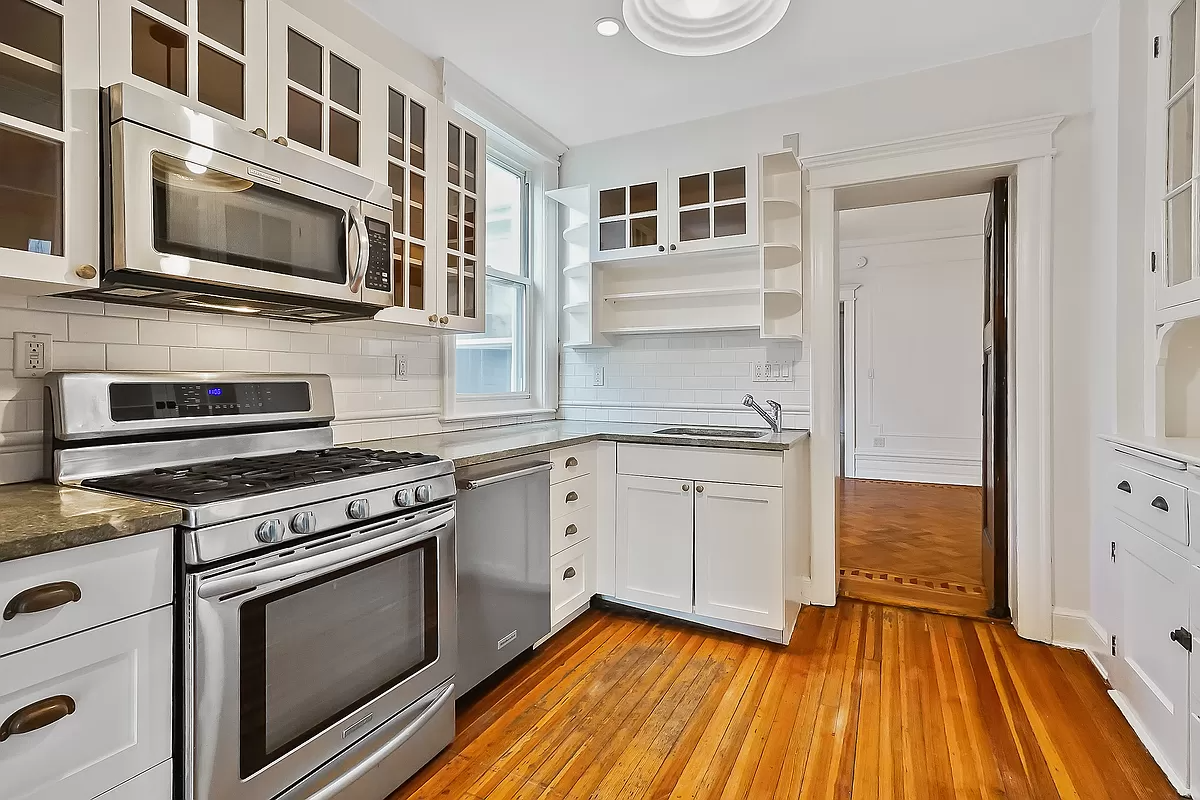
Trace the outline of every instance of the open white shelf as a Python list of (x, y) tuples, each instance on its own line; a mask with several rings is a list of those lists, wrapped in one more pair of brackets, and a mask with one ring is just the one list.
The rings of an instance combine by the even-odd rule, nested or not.
[(563, 240), (569, 244), (576, 245), (583, 247), (590, 247), (590, 223), (584, 222), (571, 226), (564, 230), (563, 235)]
[(764, 155), (762, 159), (762, 166), (763, 174), (767, 176), (774, 176), (801, 173), (802, 166), (794, 153), (789, 150)]
[(569, 277), (589, 275), (592, 264), (589, 262), (582, 263), (569, 265), (563, 268), (563, 273)]
[(590, 216), (590, 186), (586, 185), (579, 185), (546, 191), (546, 196), (550, 199), (569, 209)]
[(601, 332), (606, 335), (622, 335), (686, 333), (758, 331), (758, 325), (751, 323), (745, 324), (723, 325), (673, 325), (651, 326), (635, 326), (605, 329)]
[(590, 311), (591, 303), (589, 299), (585, 301), (581, 301), (569, 303), (563, 305), (563, 310), (569, 313), (573, 312), (578, 313), (586, 312)]
[(761, 218), (762, 234), (760, 245), (760, 284), (762, 289), (760, 301), (760, 326), (762, 338), (795, 340), (801, 337), (803, 329), (803, 279), (802, 216), (803, 174), (801, 163), (791, 149), (760, 156), (760, 184), (763, 197)]
[(762, 202), (765, 212), (775, 215), (784, 215), (797, 214), (800, 212), (801, 206), (798, 199), (794, 200), (789, 198), (776, 196), (772, 197), (763, 197)]
[(765, 266), (768, 270), (783, 269), (801, 264), (803, 256), (799, 245), (785, 242), (769, 242), (763, 244)]
[(737, 295), (756, 294), (760, 288), (756, 286), (743, 286), (739, 287), (721, 287), (709, 289), (690, 289), (630, 292), (604, 295), (604, 300), (611, 302), (649, 300), (664, 300), (677, 299), (684, 300), (692, 298), (730, 296)]
[(591, 212), (591, 191), (589, 185), (579, 185), (546, 191), (547, 197), (560, 205), (564, 219), (562, 263), (560, 337), (565, 347), (608, 346), (596, 330), (596, 316), (593, 309), (593, 272), (590, 255), (592, 229)]

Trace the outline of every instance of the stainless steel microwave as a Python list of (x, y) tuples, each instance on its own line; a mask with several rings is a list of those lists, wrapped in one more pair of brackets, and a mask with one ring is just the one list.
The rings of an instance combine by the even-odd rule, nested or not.
[(110, 230), (99, 288), (75, 293), (71, 296), (128, 303), (313, 322), (369, 318), (392, 303), (391, 245), (391, 189), (363, 176), (223, 122), (128, 85), (114, 85), (105, 91), (106, 133), (102, 150), (105, 227)]

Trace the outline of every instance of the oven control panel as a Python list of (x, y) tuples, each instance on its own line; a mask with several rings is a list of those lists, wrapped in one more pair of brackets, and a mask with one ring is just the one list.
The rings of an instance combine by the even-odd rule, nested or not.
[(388, 224), (379, 220), (367, 218), (366, 223), (368, 234), (369, 254), (364, 286), (368, 289), (388, 292), (392, 292), (391, 267), (392, 234)]
[(109, 388), (110, 417), (117, 422), (126, 421), (300, 412), (310, 411), (312, 406), (309, 385), (303, 382), (143, 383), (114, 383)]

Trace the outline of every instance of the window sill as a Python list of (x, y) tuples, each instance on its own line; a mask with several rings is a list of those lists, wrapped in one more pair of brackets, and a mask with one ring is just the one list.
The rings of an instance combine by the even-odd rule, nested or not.
[(495, 408), (459, 409), (449, 414), (440, 415), (439, 419), (443, 422), (459, 422), (501, 418), (506, 417), (557, 413), (557, 409), (535, 407), (531, 405), (519, 406), (514, 405), (503, 409)]

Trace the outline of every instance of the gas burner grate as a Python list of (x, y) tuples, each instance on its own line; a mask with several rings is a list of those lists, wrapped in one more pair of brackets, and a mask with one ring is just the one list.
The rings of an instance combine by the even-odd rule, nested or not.
[(437, 456), (406, 452), (395, 452), (345, 447), (317, 450), (303, 450), (279, 455), (248, 457), (154, 469), (121, 475), (84, 480), (83, 486), (189, 505), (196, 505), (254, 496), (294, 488), (321, 484), (342, 479), (407, 468), (439, 461)]

